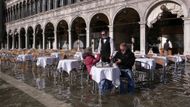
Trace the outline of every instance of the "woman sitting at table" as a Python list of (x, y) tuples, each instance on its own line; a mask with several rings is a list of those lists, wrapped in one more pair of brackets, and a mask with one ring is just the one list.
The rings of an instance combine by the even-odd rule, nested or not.
[(87, 48), (84, 53), (83, 55), (84, 63), (86, 66), (88, 74), (90, 75), (90, 73), (92, 66), (96, 64), (98, 61), (99, 63), (100, 57), (100, 56), (98, 53), (96, 57), (94, 57), (92, 53), (92, 49), (91, 48)]
[[(134, 54), (127, 45), (126, 43), (121, 43), (120, 45), (120, 49), (116, 54), (113, 59), (113, 61), (117, 64), (121, 71), (121, 77), (123, 77), (127, 78), (128, 84), (128, 92), (133, 93), (134, 91), (135, 85), (132, 75), (132, 68), (134, 64), (135, 60), (135, 58)], [(123, 93), (125, 92), (124, 87), (123, 88), (124, 84), (121, 80), (120, 88), (120, 92)]]

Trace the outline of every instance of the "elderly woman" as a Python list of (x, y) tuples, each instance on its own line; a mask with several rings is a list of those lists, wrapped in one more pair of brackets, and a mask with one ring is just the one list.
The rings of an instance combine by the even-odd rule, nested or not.
[(91, 48), (87, 48), (84, 53), (83, 55), (84, 63), (85, 64), (89, 75), (90, 75), (90, 73), (92, 66), (96, 64), (98, 61), (99, 63), (100, 57), (99, 53), (97, 56), (98, 57), (93, 56), (91, 49), (92, 50)]

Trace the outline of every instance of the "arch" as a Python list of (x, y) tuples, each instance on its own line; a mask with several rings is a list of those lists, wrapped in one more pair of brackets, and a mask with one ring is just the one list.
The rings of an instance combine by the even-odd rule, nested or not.
[(26, 37), (25, 36), (26, 32), (24, 28), (21, 28), (20, 31), (20, 48), (23, 49), (27, 47), (25, 47), (26, 45)]
[(71, 30), (71, 39), (72, 37), (71, 42), (72, 44), (70, 45), (74, 48), (77, 48), (77, 46), (74, 46), (74, 43), (75, 45), (78, 39), (82, 41), (83, 43), (83, 47), (80, 48), (86, 48), (86, 24), (85, 19), (81, 17), (78, 17), (76, 18), (72, 21)]
[(37, 24), (35, 27), (35, 48), (40, 49), (42, 49), (43, 43), (43, 34), (42, 33), (43, 31), (40, 24)]
[(182, 10), (183, 10), (184, 17), (187, 17), (188, 15), (188, 10), (186, 4), (180, 0), (166, 0), (168, 1), (162, 0), (157, 1), (159, 0), (155, 0), (154, 2), (153, 0), (147, 8), (143, 16), (144, 19), (143, 19), (145, 23), (151, 11), (156, 7), (161, 4), (166, 3), (176, 3), (181, 6), (182, 6)]
[(32, 48), (33, 44), (33, 35), (34, 31), (32, 27), (33, 26), (29, 26), (27, 29), (27, 46), (29, 49)]
[(69, 27), (71, 28), (74, 21), (78, 18), (82, 18), (87, 25), (87, 20), (86, 22), (85, 17), (77, 15), (78, 16), (73, 17), (69, 23)]
[(127, 6), (126, 8), (125, 4), (124, 6), (122, 6), (114, 12), (113, 18), (111, 22), (113, 22), (110, 24), (114, 24), (114, 21), (119, 12), (120, 12), (124, 9), (128, 8), (131, 9), (135, 10), (138, 14), (140, 18), (142, 17), (139, 11), (140, 10), (132, 6)]
[(53, 23), (49, 22), (45, 25), (45, 29), (43, 30), (45, 30), (44, 35), (45, 33), (45, 49), (50, 48), (48, 49), (53, 49), (54, 45), (54, 39), (55, 41), (54, 34), (54, 27)]
[(90, 39), (94, 41), (94, 45), (95, 47), (93, 48), (97, 49), (98, 47), (99, 40), (100, 36), (100, 32), (103, 30), (107, 31), (107, 32), (109, 31), (109, 27), (108, 26), (110, 25), (108, 17), (107, 18), (106, 14), (102, 13), (98, 13), (96, 14), (91, 18), (90, 23)]
[(107, 17), (110, 24), (112, 24), (111, 21), (112, 23), (110, 16), (108, 12), (103, 12), (105, 11), (101, 12), (96, 12), (91, 15), (90, 14), (89, 20), (89, 24), (90, 26), (90, 22), (95, 15), (99, 14), (103, 14)]
[[(126, 42), (126, 43), (131, 45), (132, 47), (133, 52), (135, 50), (140, 50), (140, 24), (139, 26), (140, 16), (139, 14), (135, 9), (131, 8), (124, 8), (118, 12), (114, 18), (113, 26), (114, 34), (114, 38), (116, 49), (119, 49), (119, 44), (122, 42)], [(135, 41), (135, 43), (133, 42), (132, 41), (133, 38)]]
[(57, 28), (56, 32), (57, 30), (56, 34), (57, 32), (57, 47), (58, 49), (67, 48), (68, 40), (69, 42), (68, 37), (68, 25), (66, 21), (64, 20), (62, 20), (58, 22), (57, 26), (56, 30)]
[[(145, 13), (144, 19), (147, 24), (146, 31), (146, 35), (147, 51), (151, 48), (156, 44), (158, 49), (162, 49), (165, 42), (165, 39), (169, 39), (173, 45), (171, 50), (173, 54), (182, 53), (183, 53), (184, 47), (184, 42), (183, 38), (184, 34), (183, 26), (184, 22), (182, 18), (187, 16), (186, 10), (186, 6), (185, 5), (182, 1), (178, 0), (171, 0), (165, 1), (161, 0), (163, 1), (158, 1), (154, 3), (148, 7)], [(172, 6), (179, 7), (179, 9), (177, 8), (179, 11), (180, 9), (179, 13), (174, 13), (172, 9), (171, 8)], [(175, 7), (174, 9), (176, 9)]]

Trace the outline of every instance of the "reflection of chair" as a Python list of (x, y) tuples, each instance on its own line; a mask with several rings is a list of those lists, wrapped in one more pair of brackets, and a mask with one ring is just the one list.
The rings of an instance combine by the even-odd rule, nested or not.
[(186, 59), (187, 61), (185, 62), (190, 63), (190, 55), (186, 55)]
[(149, 64), (147, 63), (142, 62), (138, 61), (135, 61), (135, 79), (136, 83), (140, 85), (141, 86), (142, 86), (146, 83), (148, 83), (148, 86), (152, 85), (151, 84), (152, 79), (153, 79), (151, 71), (151, 68)]
[(155, 58), (156, 65), (156, 69), (162, 71), (162, 73), (160, 77), (160, 81), (164, 83), (166, 82), (166, 67), (167, 69), (166, 59), (160, 58)]

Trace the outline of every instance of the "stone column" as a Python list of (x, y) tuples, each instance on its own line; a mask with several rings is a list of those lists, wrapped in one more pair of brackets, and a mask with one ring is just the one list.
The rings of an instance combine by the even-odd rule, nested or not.
[(37, 0), (37, 14), (40, 13), (40, 0)]
[(22, 12), (21, 15), (23, 19), (24, 17), (24, 4), (22, 4)]
[(19, 32), (18, 37), (19, 40), (18, 41), (18, 48), (21, 49), (21, 36)]
[(190, 55), (190, 35), (189, 37), (190, 33), (190, 17), (188, 18), (184, 18), (184, 54), (186, 55)]
[(108, 28), (109, 26), (109, 37), (113, 39), (113, 25), (109, 25)]
[(57, 5), (58, 1), (59, 0), (54, 0), (54, 9), (57, 8), (57, 7), (58, 3)]
[(36, 5), (34, 0), (33, 3), (33, 15), (36, 14)]
[(47, 10), (50, 10), (50, 4), (51, 6), (50, 2), (51, 4), (50, 0), (48, 0), (47, 7), (48, 7)]
[(42, 30), (43, 43), (43, 49), (45, 49), (45, 44), (46, 46), (45, 41), (45, 29)]
[(84, 30), (86, 30), (86, 47), (90, 47), (90, 28), (88, 27)]
[(20, 7), (18, 5), (18, 8), (17, 19), (21, 18), (20, 17)]
[(47, 0), (42, 0), (42, 11), (44, 12), (45, 11), (46, 1)]
[(67, 4), (71, 4), (71, 0), (67, 0)]
[(138, 23), (140, 24), (140, 52), (143, 54), (145, 54), (146, 46), (146, 24), (147, 23), (143, 22)]
[(57, 49), (57, 30), (55, 28), (54, 33), (54, 49)]
[(33, 39), (33, 47), (32, 45), (33, 49), (37, 48), (35, 47), (36, 43), (36, 38), (34, 34), (35, 33), (32, 33)]
[(63, 6), (64, 2), (64, 0), (60, 0), (60, 7)]
[(72, 48), (72, 41), (71, 32), (71, 28), (69, 28), (68, 31), (68, 35), (69, 39), (68, 37), (69, 41), (69, 50), (73, 49)]

